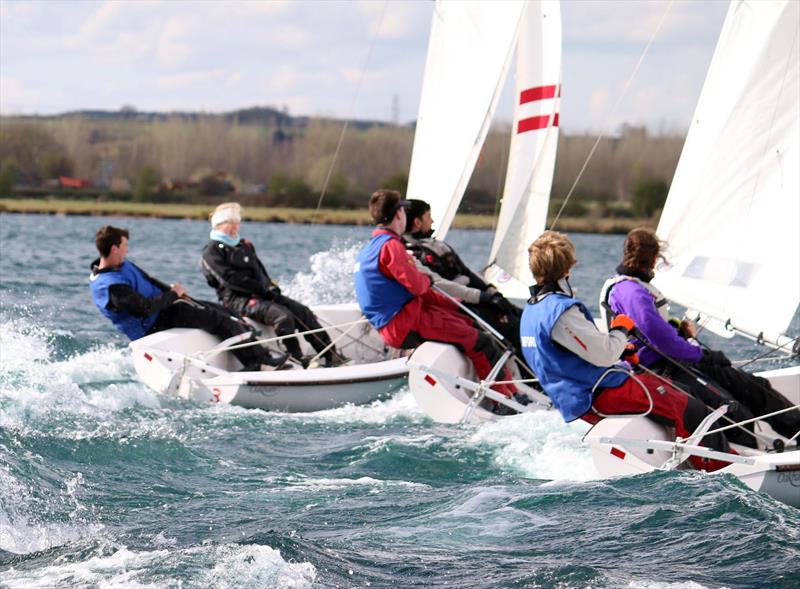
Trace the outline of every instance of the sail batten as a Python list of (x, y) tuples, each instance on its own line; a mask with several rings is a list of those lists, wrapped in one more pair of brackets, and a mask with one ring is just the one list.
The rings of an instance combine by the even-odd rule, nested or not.
[(800, 2), (735, 0), (731, 4), (657, 231), (669, 243), (668, 264), (659, 270), (655, 281), (670, 299), (774, 343), (779, 340), (791, 321), (800, 301), (800, 104)]

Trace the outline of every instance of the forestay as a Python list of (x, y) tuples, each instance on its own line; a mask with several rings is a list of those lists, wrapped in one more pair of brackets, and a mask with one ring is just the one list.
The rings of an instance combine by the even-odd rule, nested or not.
[(523, 0), (479, 1), (438, 0), (435, 6), (409, 177), (408, 197), (421, 199), (430, 203), (436, 227), (436, 237), (444, 239), (453, 219), (477, 160), (499, 97), (514, 45), (524, 4)]
[(529, 268), (527, 246), (539, 236), (545, 227), (554, 170), (558, 137), (561, 70), (561, 19), (559, 2), (555, 0), (528, 3), (520, 31), (517, 50), (516, 99), (508, 168), (499, 219), (490, 255), (490, 265), (486, 272), (487, 279), (498, 287), (505, 296), (518, 299), (529, 297), (527, 286), (533, 281)]
[(751, 335), (779, 344), (800, 300), (800, 150), (800, 66), (798, 38), (800, 27), (800, 4), (796, 1), (737, 0), (731, 3), (658, 229), (658, 235), (669, 243), (667, 269), (660, 268), (655, 282), (669, 298)]

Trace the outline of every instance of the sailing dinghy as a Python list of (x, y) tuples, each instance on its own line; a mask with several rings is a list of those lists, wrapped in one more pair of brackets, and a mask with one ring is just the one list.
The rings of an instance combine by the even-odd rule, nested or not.
[[(409, 179), (408, 197), (429, 201), (436, 226), (435, 237), (445, 239), (482, 147), (515, 50), (516, 54), (516, 98), (509, 161), (498, 224), (491, 250), (486, 277), (506, 298), (527, 299), (531, 278), (526, 246), (544, 231), (556, 156), (561, 70), (561, 24), (559, 3), (555, 0), (519, 2), (461, 2), (440, 0), (436, 5)], [(409, 360), (409, 387), (421, 408), (434, 420), (450, 423), (498, 419), (498, 415), (486, 409), (485, 397), (521, 413), (550, 407), (549, 399), (523, 382), (526, 367), (512, 366), (518, 387), (534, 402), (525, 406), (499, 398), (487, 383), (479, 384), (471, 364), (455, 347), (428, 341), (417, 348)]]
[[(308, 412), (334, 408), (349, 404), (365, 404), (388, 396), (406, 383), (406, 357), (397, 357), (397, 351), (385, 347), (381, 338), (365, 320), (356, 304), (314, 305), (313, 310), (340, 352), (350, 360), (345, 365), (302, 369), (299, 365), (287, 364), (288, 369), (254, 372), (241, 372), (242, 365), (231, 352), (233, 345), (274, 345), (279, 339), (270, 327), (251, 322), (261, 333), (259, 343), (227, 340), (223, 342), (211, 334), (198, 329), (174, 328), (152, 334), (130, 343), (135, 368), (141, 380), (155, 392), (203, 402), (219, 402), (271, 411)], [(301, 335), (297, 335), (304, 353), (315, 353)]]
[[(689, 309), (686, 316), (697, 317), (699, 325), (726, 337), (738, 334), (798, 354), (798, 343), (785, 335), (798, 309), (800, 298), (800, 63), (800, 4), (794, 0), (767, 1), (735, 0), (730, 5), (657, 231), (669, 245), (669, 266), (658, 269), (654, 282), (667, 297)], [(790, 440), (778, 436), (763, 422), (755, 422), (756, 432), (761, 434), (758, 451), (734, 445), (739, 455), (712, 452), (697, 445), (694, 439), (676, 441), (661, 427), (644, 417), (604, 418), (586, 435), (597, 469), (605, 477), (679, 468), (689, 456), (707, 456), (732, 463), (714, 474), (733, 474), (750, 487), (800, 508), (800, 452), (797, 448), (799, 432)], [(759, 373), (796, 405), (800, 405), (800, 366)], [(728, 426), (724, 421), (708, 421), (706, 430)], [(791, 451), (776, 452), (771, 441), (776, 440)]]

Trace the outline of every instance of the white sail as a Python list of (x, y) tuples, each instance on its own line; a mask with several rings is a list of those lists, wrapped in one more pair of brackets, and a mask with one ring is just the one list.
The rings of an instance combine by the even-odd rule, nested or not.
[(658, 235), (669, 243), (667, 269), (658, 272), (656, 282), (669, 298), (749, 334), (777, 344), (790, 322), (800, 301), (800, 50), (798, 43), (800, 27), (800, 1), (735, 0), (731, 3), (658, 229)]
[(436, 0), (412, 155), (407, 196), (430, 202), (437, 238), (444, 239), (454, 217), (483, 145), (515, 44), (516, 34), (524, 4), (523, 0)]
[(528, 287), (533, 281), (529, 268), (527, 249), (531, 242), (541, 234), (545, 227), (557, 149), (561, 70), (561, 19), (559, 2), (555, 0), (544, 0), (528, 3), (520, 30), (517, 49), (516, 101), (508, 167), (499, 219), (490, 255), (490, 265), (486, 272), (487, 280), (495, 285), (506, 297), (519, 299), (529, 297)]

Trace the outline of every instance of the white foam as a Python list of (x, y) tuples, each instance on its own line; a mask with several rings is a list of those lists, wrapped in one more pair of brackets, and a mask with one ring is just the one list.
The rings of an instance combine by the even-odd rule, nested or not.
[(581, 442), (581, 438), (589, 428), (588, 424), (579, 421), (567, 425), (555, 411), (543, 411), (505, 418), (498, 421), (481, 425), (467, 440), (468, 445), (492, 446), (496, 464), (527, 478), (551, 480), (583, 481), (601, 478), (593, 464), (589, 447)]
[[(4, 572), (3, 585), (12, 588), (29, 588), (47, 586), (68, 586), (81, 585), (108, 588), (144, 588), (170, 586), (198, 586), (224, 589), (244, 587), (273, 587), (292, 589), (312, 586), (316, 578), (316, 568), (310, 563), (288, 563), (281, 557), (280, 552), (268, 546), (219, 545), (196, 547), (179, 550), (132, 551), (125, 547), (117, 547), (112, 554), (95, 556), (80, 562), (60, 563), (33, 570), (18, 570), (11, 568)], [(181, 578), (169, 578), (157, 573), (159, 568), (169, 569), (184, 568)]]
[(405, 387), (387, 399), (373, 402), (367, 405), (348, 405), (338, 408), (306, 414), (286, 414), (287, 417), (292, 417), (306, 421), (321, 421), (335, 423), (348, 423), (383, 424), (398, 418), (403, 418), (415, 423), (425, 421), (425, 415), (420, 409), (409, 390)]
[(97, 535), (104, 527), (100, 524), (83, 521), (88, 514), (87, 508), (79, 502), (76, 496), (76, 490), (83, 481), (80, 474), (66, 482), (66, 489), (60, 493), (56, 501), (70, 507), (69, 522), (45, 523), (36, 521), (41, 505), (36, 501), (30, 488), (15, 479), (10, 472), (10, 467), (0, 468), (0, 549), (17, 554), (27, 554), (74, 542)]
[(277, 493), (283, 493), (289, 491), (316, 491), (341, 489), (355, 487), (394, 488), (402, 487), (420, 489), (428, 488), (428, 485), (400, 480), (382, 480), (367, 476), (352, 479), (348, 478), (311, 478), (299, 475), (268, 477), (264, 480), (271, 485), (279, 485), (273, 491)]
[(353, 245), (349, 243), (335, 241), (329, 250), (316, 253), (310, 257), (311, 269), (308, 273), (299, 273), (288, 279), (281, 281), (281, 289), (287, 296), (308, 304), (330, 304), (352, 302), (354, 297), (353, 269), (356, 257), (363, 244)]

